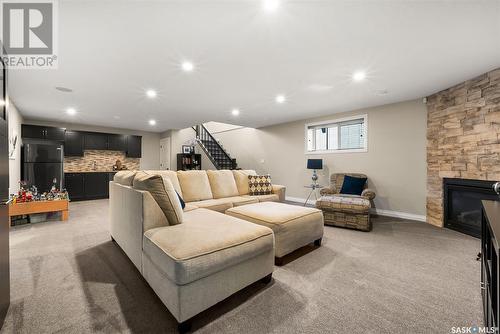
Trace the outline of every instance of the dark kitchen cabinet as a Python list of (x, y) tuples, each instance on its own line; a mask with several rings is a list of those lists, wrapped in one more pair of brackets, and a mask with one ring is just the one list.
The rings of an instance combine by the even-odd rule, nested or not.
[(21, 134), (22, 138), (41, 139), (47, 140), (64, 141), (65, 133), (65, 129), (63, 128), (49, 127), (45, 126), (27, 125), (23, 124)]
[[(109, 172), (108, 175), (108, 182), (113, 181), (114, 177), (114, 174), (115, 176), (116, 172)], [(109, 186), (108, 187), (109, 189)]]
[(45, 127), (40, 126), (26, 125), (23, 124), (21, 133), (22, 137), (23, 138), (44, 139), (45, 135)]
[(65, 130), (64, 128), (46, 127), (45, 131), (45, 135), (46, 135), (45, 139), (59, 141), (64, 141), (65, 137)]
[(84, 173), (65, 173), (64, 177), (65, 179), (65, 187), (68, 192), (70, 200), (81, 200), (85, 199), (84, 177)]
[(71, 131), (67, 130), (65, 134), (64, 149), (64, 156), (84, 156), (84, 136), (82, 132), (75, 131)]
[(86, 199), (91, 199), (106, 198), (109, 196), (108, 181), (108, 173), (93, 172), (95, 173), (85, 173), (84, 178), (84, 185), (85, 195)]
[(107, 150), (107, 145), (108, 135), (104, 133), (93, 133), (87, 132), (89, 133), (85, 133), (84, 144), (84, 148), (88, 150)]
[(81, 173), (65, 173), (65, 187), (69, 194), (70, 200), (74, 201), (85, 200), (109, 198), (109, 181), (112, 181), (114, 176), (115, 172), (83, 172)]
[(77, 131), (61, 128), (22, 124), (22, 138), (59, 141), (64, 141), (65, 147), (65, 156), (84, 156), (84, 150), (109, 150), (125, 152), (127, 157), (136, 158), (141, 158), (142, 136), (127, 135), (103, 133)]
[(126, 151), (127, 149), (127, 136), (125, 135), (112, 134), (108, 134), (107, 138), (108, 144), (107, 150), (120, 151)]
[(140, 136), (132, 136), (132, 135), (127, 137), (127, 148), (126, 155), (127, 157), (136, 158), (141, 158), (141, 149), (142, 137)]

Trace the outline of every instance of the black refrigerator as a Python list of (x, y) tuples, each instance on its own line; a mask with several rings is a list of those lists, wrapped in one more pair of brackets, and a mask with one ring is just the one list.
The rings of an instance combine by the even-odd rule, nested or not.
[(22, 155), (22, 180), (26, 181), (28, 186), (35, 185), (39, 192), (45, 192), (50, 190), (53, 184), (53, 180), (56, 179), (56, 186), (59, 190), (63, 188), (63, 145), (59, 143), (51, 143), (47, 142), (41, 143), (31, 142), (25, 142), (23, 146)]

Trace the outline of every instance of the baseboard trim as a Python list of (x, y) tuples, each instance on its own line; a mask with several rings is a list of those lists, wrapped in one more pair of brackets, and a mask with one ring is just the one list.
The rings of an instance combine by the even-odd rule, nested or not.
[(405, 219), (423, 222), (426, 222), (427, 220), (425, 215), (418, 215), (410, 213), (396, 211), (371, 208), (371, 212), (378, 215)]
[[(286, 201), (297, 202), (295, 203), (300, 203), (304, 204), (306, 200), (305, 198), (301, 198), (295, 197), (286, 196), (285, 199)], [(314, 200), (309, 199), (307, 203), (307, 204), (314, 205), (316, 201)]]
[[(425, 222), (427, 221), (425, 215), (418, 215), (410, 213), (388, 210), (372, 208), (371, 213), (383, 216), (398, 218), (411, 220)], [(304, 203), (307, 199), (302, 198), (286, 196), (286, 200), (291, 202)], [(315, 205), (315, 200), (309, 199), (307, 203), (311, 205)]]

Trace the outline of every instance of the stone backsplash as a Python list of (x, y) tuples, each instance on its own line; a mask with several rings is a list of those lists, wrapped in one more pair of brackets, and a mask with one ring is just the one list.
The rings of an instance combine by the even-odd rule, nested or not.
[[(112, 171), (117, 159), (120, 160), (125, 167), (130, 170), (138, 170), (140, 165), (140, 158), (128, 158), (125, 156), (125, 152), (119, 151), (97, 150), (86, 150), (83, 157), (64, 157), (64, 172), (82, 172), (105, 171)], [(94, 160), (96, 164), (96, 168), (94, 168)]]
[(427, 102), (428, 113), (427, 130), (427, 221), (434, 225), (443, 226), (443, 178), (456, 178), (486, 180), (500, 180), (500, 68), (428, 97)]

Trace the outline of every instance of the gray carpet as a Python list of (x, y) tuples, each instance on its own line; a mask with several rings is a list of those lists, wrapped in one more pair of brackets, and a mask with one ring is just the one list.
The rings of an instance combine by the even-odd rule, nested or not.
[[(322, 247), (307, 247), (291, 255), (284, 266), (275, 268), (273, 283), (267, 285), (256, 283), (196, 317), (193, 322), (193, 332), (202, 333), (449, 333), (452, 326), (470, 326), (482, 323), (479, 283), (480, 279), (480, 264), (474, 259), (479, 249), (479, 240), (447, 229), (440, 229), (426, 224), (379, 217), (374, 219), (374, 230), (368, 233), (330, 227), (326, 227)], [(175, 332), (175, 321), (123, 253), (109, 238), (107, 212), (108, 200), (71, 203), (69, 222), (51, 222), (16, 228), (11, 231), (11, 254), (12, 304), (1, 333), (86, 333), (90, 332), (163, 333)]]

